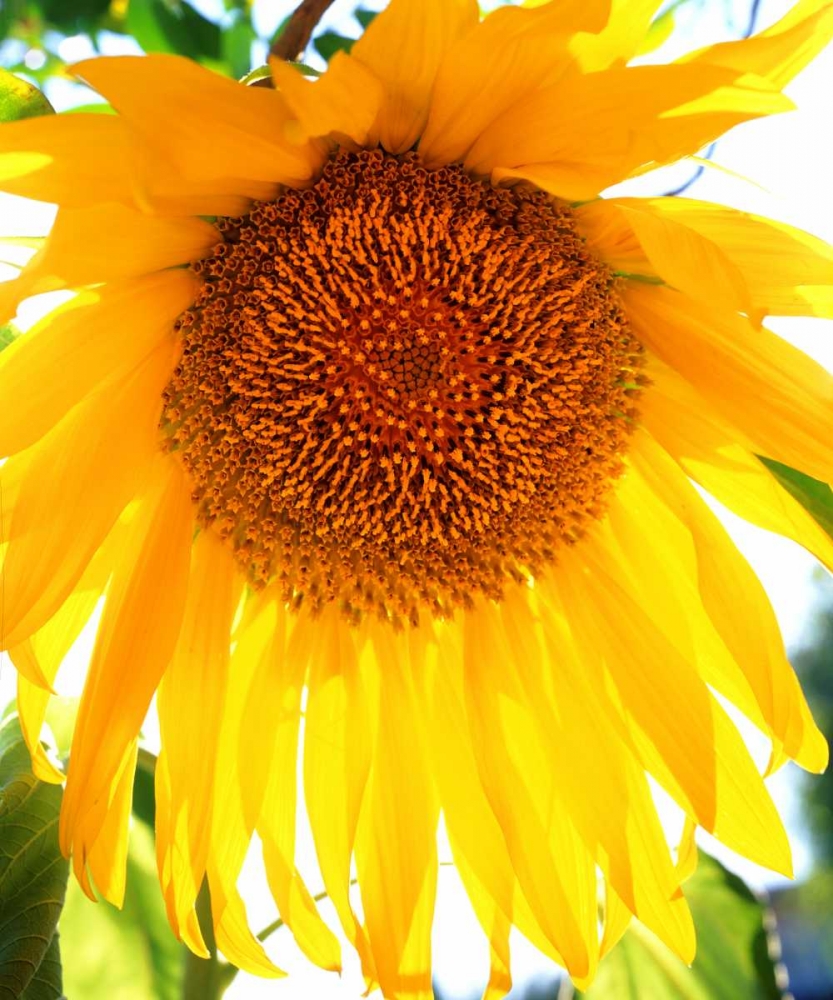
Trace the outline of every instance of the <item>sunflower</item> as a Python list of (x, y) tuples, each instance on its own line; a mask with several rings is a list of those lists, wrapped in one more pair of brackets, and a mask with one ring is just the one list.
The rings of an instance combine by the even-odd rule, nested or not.
[[(512, 923), (583, 986), (634, 915), (688, 962), (695, 934), (681, 885), (694, 864), (697, 825), (748, 859), (789, 874), (790, 847), (763, 780), (725, 707), (730, 703), (771, 741), (770, 772), (790, 758), (812, 772), (825, 768), (828, 750), (807, 709), (762, 587), (704, 500), (704, 490), (749, 521), (790, 537), (833, 566), (833, 542), (767, 470), (761, 455), (830, 481), (833, 386), (825, 371), (763, 326), (767, 314), (833, 316), (833, 250), (785, 224), (687, 198), (600, 198), (611, 184), (690, 155), (735, 124), (792, 107), (780, 89), (831, 37), (833, 6), (806, 0), (758, 37), (708, 47), (672, 64), (630, 66), (659, 4), (654, 0), (566, 0), (501, 8), (481, 20), (476, 0), (392, 0), (353, 48), (313, 81), (288, 62), (272, 62), (273, 89), (244, 86), (175, 56), (95, 58), (72, 69), (119, 112), (27, 120), (0, 129), (0, 175), (5, 190), (60, 206), (47, 243), (0, 295), (0, 314), (28, 295), (65, 288), (76, 293), (2, 353), (3, 641), (19, 671), (18, 711), (39, 775), (62, 781), (38, 742), (57, 667), (88, 619), (101, 615), (70, 752), (59, 838), (84, 889), (119, 904), (124, 890), (128, 818), (140, 728), (156, 693), (162, 743), (156, 771), (158, 870), (172, 928), (196, 954), (207, 954), (194, 903), (207, 878), (217, 945), (241, 969), (280, 975), (249, 929), (237, 879), (253, 835), (260, 837), (271, 894), (305, 955), (325, 969), (340, 969), (340, 948), (296, 869), (297, 762), (323, 884), (368, 981), (389, 997), (428, 997), (441, 813), (460, 874), (491, 945), (493, 996), (508, 986), (508, 931)], [(682, 840), (671, 849), (657, 817), (649, 776), (685, 814)], [(361, 916), (349, 894), (353, 863), (361, 892)]]

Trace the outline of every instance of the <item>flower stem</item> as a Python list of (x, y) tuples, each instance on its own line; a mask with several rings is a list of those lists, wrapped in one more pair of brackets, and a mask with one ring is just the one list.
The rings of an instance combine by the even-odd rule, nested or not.
[(285, 60), (296, 60), (300, 58), (307, 46), (315, 27), (326, 10), (334, 0), (302, 0), (279, 35), (273, 42), (270, 49), (271, 54)]

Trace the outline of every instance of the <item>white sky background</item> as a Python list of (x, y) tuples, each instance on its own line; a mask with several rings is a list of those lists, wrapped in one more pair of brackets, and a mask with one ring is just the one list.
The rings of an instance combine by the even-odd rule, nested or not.
[[(747, 183), (710, 168), (686, 194), (781, 219), (833, 242), (833, 96), (833, 48), (829, 48), (786, 90), (799, 110), (739, 126), (718, 144), (713, 161), (756, 183)], [(799, 645), (805, 637), (815, 591), (813, 580), (818, 565), (797, 546), (727, 515), (730, 530), (762, 579), (775, 606), (788, 646)], [(485, 980), (488, 953), (486, 943), (463, 895), (455, 872), (442, 868), (435, 936), (435, 967), (446, 996), (460, 999), (474, 996)], [(272, 938), (268, 949), (280, 966), (291, 973), (287, 980), (267, 981), (240, 974), (227, 994), (230, 1000), (313, 997), (317, 1000), (355, 1000), (363, 991), (363, 984), (349, 948), (345, 947), (345, 974), (340, 979), (311, 968), (287, 934), (279, 933)], [(708, 0), (684, 5), (678, 14), (676, 35), (648, 61), (665, 61), (700, 45), (741, 35), (748, 21), (751, 0)], [(830, 321), (791, 318), (767, 320), (767, 324), (833, 371), (833, 332)], [(0, 195), (0, 236), (43, 232), (51, 220), (52, 208)], [(798, 771), (789, 764), (770, 785), (791, 830), (798, 876), (806, 873), (810, 859), (799, 829), (794, 784)], [(680, 185), (694, 169), (689, 165), (662, 170), (618, 189), (621, 193), (656, 194)], [(275, 914), (256, 864), (243, 889), (256, 929), (271, 922)], [(269, 34), (296, 5), (295, 0), (254, 0), (255, 23), (261, 34)], [(516, 981), (519, 985), (538, 972), (552, 973), (552, 967), (520, 940), (514, 952)], [(358, 34), (358, 26), (349, 16), (354, 0), (336, 0), (321, 24), (347, 34)], [(90, 100), (89, 91), (58, 80), (47, 92), (58, 110)], [(791, 0), (762, 0), (757, 29), (768, 26), (792, 6)], [(722, 853), (721, 857), (755, 886), (772, 881), (770, 874)], [(0, 661), (0, 708), (14, 696), (14, 669)], [(61, 57), (71, 61), (92, 54), (82, 38), (63, 42)], [(221, 0), (190, 0), (212, 16), (222, 7)], [(136, 51), (135, 44), (113, 37), (106, 49)], [(365, 0), (364, 7), (379, 9), (381, 0)], [(312, 868), (309, 838), (303, 836), (310, 862), (301, 868)], [(310, 877), (310, 891), (317, 891), (316, 878)], [(329, 921), (327, 904), (322, 910)]]

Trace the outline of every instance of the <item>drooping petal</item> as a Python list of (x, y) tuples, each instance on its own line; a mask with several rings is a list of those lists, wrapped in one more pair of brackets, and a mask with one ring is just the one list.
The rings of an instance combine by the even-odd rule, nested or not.
[(376, 17), (352, 49), (352, 55), (372, 72), (384, 87), (384, 99), (376, 127), (382, 146), (391, 153), (401, 153), (411, 147), (421, 132), (428, 117), (432, 91), (439, 66), (445, 54), (457, 39), (477, 24), (479, 12), (476, 0), (393, 0), (390, 4)]
[(115, 202), (131, 205), (133, 201), (128, 152), (128, 140), (124, 124), (115, 116), (96, 114), (75, 114), (33, 118), (17, 122), (5, 123), (0, 131), (0, 191), (74, 208), (106, 202)]
[(175, 55), (152, 55), (141, 57), (122, 56), (91, 59), (74, 65), (72, 72), (108, 98), (128, 127), (139, 133), (145, 145), (160, 151), (164, 159), (170, 159), (184, 175), (199, 181), (228, 178), (240, 178), (266, 182), (296, 184), (310, 179), (317, 164), (317, 155), (305, 144), (294, 144), (286, 137), (285, 128), (290, 115), (280, 95), (271, 89), (245, 86)]
[(641, 402), (641, 420), (650, 433), (680, 465), (687, 475), (734, 512), (749, 522), (791, 539), (805, 548), (829, 568), (833, 570), (833, 541), (808, 512), (780, 484), (758, 458), (738, 442), (732, 428), (715, 413), (693, 387), (670, 368), (654, 360), (648, 369), (652, 384)]
[(523, 178), (567, 200), (585, 200), (639, 168), (668, 163), (697, 150), (738, 122), (792, 108), (791, 102), (763, 80), (720, 67), (697, 67), (674, 65), (611, 69), (583, 76), (572, 76), (515, 104), (485, 129), (465, 159), (466, 168), (477, 174), (491, 174), (493, 182)]
[(46, 243), (16, 279), (1, 286), (3, 293), (0, 306), (9, 316), (14, 306), (26, 296), (43, 292), (132, 278), (196, 260), (206, 256), (221, 240), (215, 228), (207, 222), (194, 218), (168, 218), (149, 216), (125, 206), (111, 203), (76, 209), (60, 209)]
[(694, 385), (710, 405), (742, 432), (760, 454), (779, 460), (824, 481), (833, 480), (833, 454), (821, 430), (833, 422), (833, 378), (816, 362), (766, 329), (755, 329), (743, 316), (717, 310), (667, 288), (630, 283), (621, 290), (635, 335), (656, 355)]
[(592, 978), (598, 955), (596, 927), (596, 880), (594, 864), (576, 830), (571, 812), (564, 808), (561, 792), (552, 769), (552, 763), (515, 691), (516, 683), (506, 665), (505, 651), (496, 612), (482, 605), (476, 615), (467, 615), (464, 641), (465, 693), (472, 744), (482, 784), (502, 830), (518, 882), (543, 932), (556, 948), (572, 978), (580, 984)]
[(365, 652), (368, 670), (379, 672), (379, 695), (375, 745), (356, 837), (356, 860), (366, 925), (378, 983), (386, 997), (426, 1000), (433, 998), (431, 971), (431, 932), (438, 870), (437, 847), (438, 801), (416, 717), (407, 645), (382, 631), (380, 627)]
[[(647, 488), (666, 505), (666, 510), (676, 512), (690, 533), (695, 553), (697, 575), (692, 587), (692, 600), (699, 593), (700, 601), (726, 643), (746, 679), (769, 729), (775, 737), (775, 754), (782, 749), (806, 769), (818, 772), (826, 767), (828, 758), (826, 742), (812, 720), (794, 673), (787, 659), (775, 616), (761, 584), (716, 518), (667, 454), (646, 434), (639, 434), (633, 443), (630, 460), (634, 469), (634, 478), (642, 478)], [(655, 532), (663, 514), (659, 510), (646, 511), (643, 501), (642, 516), (648, 516)], [(709, 682), (734, 702), (733, 691), (721, 685), (722, 678), (711, 676)], [(746, 705), (737, 700), (738, 707), (747, 712)]]
[(6, 589), (4, 643), (13, 648), (42, 626), (63, 603), (128, 502), (141, 491), (157, 448), (157, 427), (161, 403), (160, 394), (173, 366), (172, 344), (163, 342), (128, 378), (106, 385), (65, 418), (27, 454), (25, 475), (9, 530), (10, 540), (1, 574)]
[(733, 849), (770, 868), (788, 873), (791, 869), (789, 844), (775, 807), (737, 731), (696, 670), (660, 631), (622, 578), (615, 558), (595, 538), (587, 537), (562, 559), (571, 584), (559, 588), (560, 596), (579, 644), (603, 658), (636, 749), (646, 767), (688, 814)]
[(605, 26), (610, 0), (595, 0), (589, 3), (564, 3), (556, 0), (533, 9), (503, 7), (493, 12), (451, 47), (440, 64), (432, 95), (430, 115), (419, 141), (420, 157), (431, 167), (463, 159), (482, 131), (495, 119), (518, 101), (537, 89), (555, 83), (572, 62), (567, 42), (575, 31), (598, 32)]
[(321, 137), (325, 136), (346, 137), (359, 145), (365, 144), (377, 119), (383, 96), (382, 85), (372, 73), (358, 60), (342, 52), (334, 55), (322, 77), (313, 83), (289, 63), (276, 59), (270, 61), (272, 76), (288, 107), (297, 120), (301, 132), (307, 137)]
[(640, 199), (625, 198), (595, 201), (576, 210), (579, 228), (595, 251), (614, 268), (632, 274), (655, 274), (692, 297), (723, 300), (729, 308), (744, 310), (756, 321), (768, 314), (827, 316), (833, 303), (833, 251), (822, 240), (785, 224), (721, 206), (684, 198)]
[(0, 434), (0, 454), (8, 456), (30, 446), (51, 429), (78, 402), (117, 371), (128, 371), (140, 364), (163, 339), (171, 340), (175, 318), (194, 300), (198, 287), (197, 279), (185, 270), (178, 269), (82, 292), (51, 313), (24, 336), (17, 338), (0, 356), (0, 396), (7, 408)]
[(784, 86), (829, 44), (833, 30), (833, 7), (828, 0), (799, 0), (784, 17), (769, 28), (749, 38), (711, 45), (685, 57), (680, 61), (697, 65), (720, 65), (765, 77), (779, 88)]
[(324, 886), (348, 938), (359, 953), (366, 979), (373, 979), (373, 960), (366, 934), (352, 907), (349, 896), (351, 862), (360, 808), (365, 792), (373, 744), (366, 678), (361, 677), (353, 638), (336, 613), (324, 613), (317, 623), (319, 643), (309, 651), (311, 668), (305, 724), (303, 773), (305, 799)]
[[(176, 460), (159, 457), (154, 467), (123, 546), (110, 584), (73, 737), (68, 778), (61, 812), (60, 835), (61, 851), (85, 850), (77, 835), (87, 815), (104, 802), (114, 781), (118, 778), (132, 743), (137, 737), (154, 692), (174, 650), (184, 610), (193, 523), (189, 487)], [(83, 827), (87, 836), (94, 837), (97, 831)]]
[(162, 747), (166, 756), (170, 797), (169, 841), (162, 841), (159, 849), (171, 857), (163, 866), (163, 889), (176, 920), (175, 928), (182, 934), (197, 897), (206, 869), (211, 831), (212, 802), (217, 743), (221, 728), (233, 618), (243, 588), (231, 550), (212, 530), (203, 530), (194, 542), (187, 602), (177, 645), (159, 688), (158, 707)]
[(584, 73), (592, 73), (612, 67), (623, 67), (638, 51), (647, 33), (654, 15), (661, 4), (661, 0), (612, 0), (610, 15), (604, 28), (599, 32), (591, 32), (587, 29), (576, 34), (570, 41), (570, 50)]

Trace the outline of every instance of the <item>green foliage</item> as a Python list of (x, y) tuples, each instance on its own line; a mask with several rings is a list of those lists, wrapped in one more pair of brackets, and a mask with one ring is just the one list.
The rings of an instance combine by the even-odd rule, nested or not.
[(54, 113), (54, 109), (44, 95), (33, 85), (9, 72), (4, 69), (0, 68), (0, 123)]
[(163, 0), (131, 0), (127, 10), (126, 29), (147, 53), (176, 53), (198, 60), (220, 61), (223, 47), (220, 27), (205, 17), (185, 2), (167, 2)]
[(60, 925), (64, 956), (64, 978), (67, 997), (88, 1000), (149, 1000), (176, 1000), (181, 996), (184, 965), (184, 951), (167, 924), (164, 904), (158, 883), (152, 832), (143, 822), (137, 822), (132, 827), (127, 863), (127, 885), (124, 906), (121, 912), (105, 902), (92, 903), (73, 880), (70, 884)]
[(0, 996), (9, 1000), (56, 1000), (63, 992), (56, 928), (66, 892), (68, 864), (59, 851), (57, 830), (62, 793), (60, 787), (39, 782), (32, 773), (29, 754), (22, 737), (17, 717), (11, 714), (0, 726)]
[(18, 334), (12, 325), (6, 325), (4, 326), (0, 326), (0, 352), (11, 344), (16, 338)]
[(697, 955), (690, 970), (651, 933), (635, 922), (623, 939), (602, 963), (595, 983), (583, 996), (588, 1000), (643, 1000), (649, 996), (652, 1000), (781, 1000), (782, 994), (777, 984), (773, 963), (768, 954), (763, 905), (738, 877), (728, 871), (716, 860), (701, 853), (697, 873), (686, 883), (685, 894), (690, 904), (697, 932)]
[(769, 469), (782, 485), (813, 517), (827, 533), (833, 537), (833, 491), (829, 485), (776, 461), (758, 456), (764, 465)]

